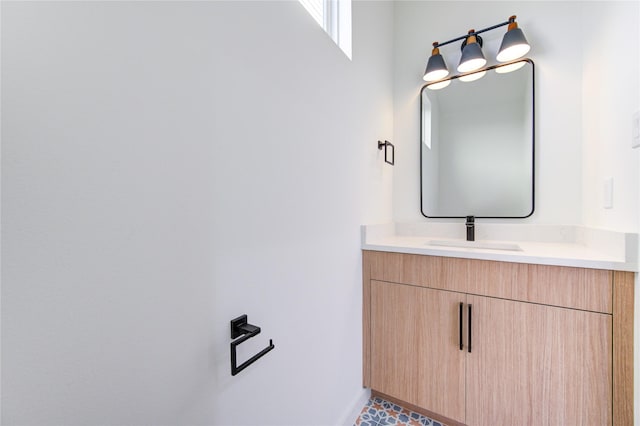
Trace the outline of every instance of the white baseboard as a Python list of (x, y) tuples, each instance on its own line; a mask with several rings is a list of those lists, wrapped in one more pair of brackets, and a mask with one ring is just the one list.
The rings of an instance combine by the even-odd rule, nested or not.
[(345, 426), (353, 426), (363, 408), (367, 402), (370, 397), (371, 393), (370, 389), (365, 388), (358, 393), (347, 407), (342, 415), (336, 425)]

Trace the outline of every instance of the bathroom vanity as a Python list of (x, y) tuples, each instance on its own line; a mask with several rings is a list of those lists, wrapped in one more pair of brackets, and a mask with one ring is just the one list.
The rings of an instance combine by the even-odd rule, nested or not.
[(538, 229), (534, 226), (506, 229), (500, 225), (487, 225), (480, 236), (507, 234), (514, 235), (520, 240), (498, 241), (482, 238), (477, 242), (462, 245), (451, 227), (424, 224), (422, 228), (395, 225), (363, 227), (363, 265), (364, 385), (375, 393), (449, 424), (483, 425), (633, 425), (633, 293), (637, 235), (593, 231), (570, 227)]

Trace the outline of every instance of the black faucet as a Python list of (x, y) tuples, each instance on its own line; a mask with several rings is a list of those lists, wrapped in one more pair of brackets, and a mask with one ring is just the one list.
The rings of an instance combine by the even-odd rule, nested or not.
[(466, 219), (466, 240), (469, 241), (475, 241), (475, 235), (474, 220), (475, 220), (474, 216), (467, 216)]

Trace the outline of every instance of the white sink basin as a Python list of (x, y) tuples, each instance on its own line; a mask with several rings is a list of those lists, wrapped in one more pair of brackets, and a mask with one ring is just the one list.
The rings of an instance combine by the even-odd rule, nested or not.
[(517, 244), (513, 243), (491, 242), (483, 241), (474, 241), (452, 240), (431, 240), (426, 245), (449, 247), (484, 249), (501, 250), (510, 251), (522, 251), (521, 247)]

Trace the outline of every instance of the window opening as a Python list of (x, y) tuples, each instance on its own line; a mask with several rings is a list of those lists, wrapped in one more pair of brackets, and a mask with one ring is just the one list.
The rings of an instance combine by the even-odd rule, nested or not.
[(351, 12), (351, 0), (298, 0), (305, 8), (308, 12), (350, 59), (352, 58), (352, 43)]

